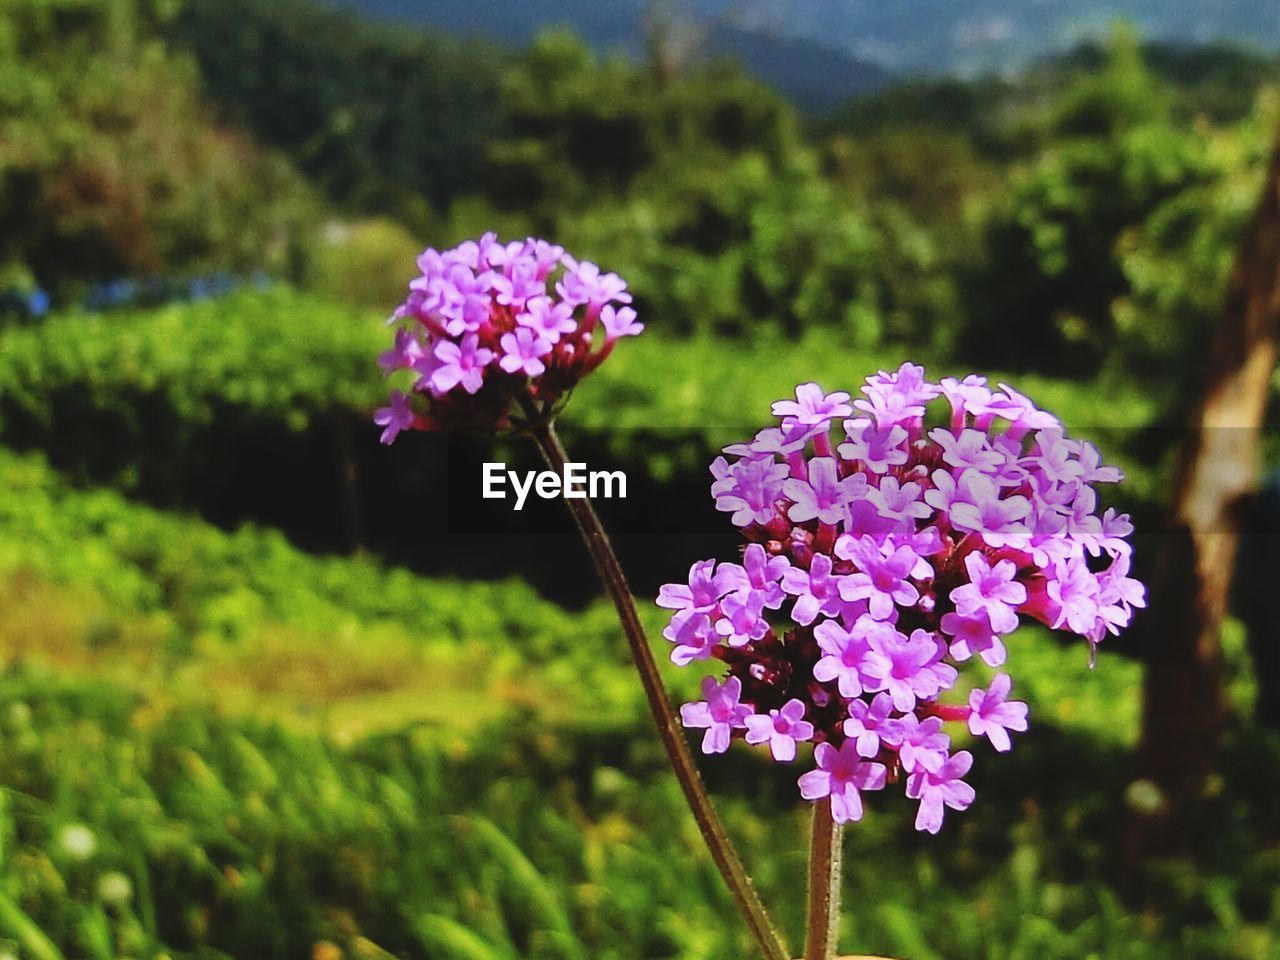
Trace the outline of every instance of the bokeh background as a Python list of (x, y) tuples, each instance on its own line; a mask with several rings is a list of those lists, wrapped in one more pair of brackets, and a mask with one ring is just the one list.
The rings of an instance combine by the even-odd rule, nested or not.
[[(632, 496), (605, 508), (656, 640), (662, 621), (648, 600), (703, 555), (729, 556), (735, 538), (708, 498), (706, 467), (717, 445), (761, 426), (771, 403), (805, 379), (848, 390), (873, 370), (912, 358), (937, 375), (977, 370), (1010, 379), (1129, 472), (1116, 504), (1136, 515), (1141, 575), (1156, 576), (1189, 421), (1204, 391), (1232, 265), (1261, 192), (1280, 115), (1280, 8), (1265, 0), (1131, 2), (662, 0), (352, 0), (346, 10), (314, 0), (2, 0), (0, 31), (0, 958), (437, 958), (447, 960), (741, 959), (751, 948), (664, 765), (618, 630), (559, 503), (515, 515), (475, 499), (490, 439), (408, 436), (384, 450), (368, 417), (385, 390), (373, 361), (419, 250), (496, 229), (509, 238), (536, 232), (628, 278), (647, 328), (576, 392), (564, 422), (571, 450), (594, 466), (627, 470)], [(1089, 670), (1087, 650), (1028, 627), (1012, 643), (1010, 664), (1034, 724), (1007, 757), (978, 748), (978, 803), (935, 838), (912, 830), (912, 803), (886, 792), (848, 836), (843, 947), (913, 960), (1280, 958), (1280, 633), (1274, 609), (1278, 484), (1241, 504), (1245, 545), (1231, 610), (1202, 659), (1173, 659), (1142, 619)], [(703, 766), (763, 896), (796, 940), (803, 907), (806, 819), (789, 770), (738, 749)], [(1141, 703), (1150, 663), (1178, 672), (1196, 694), (1168, 707), (1211, 728), (1194, 809), (1152, 833), (1140, 824), (1172, 801), (1144, 771), (1139, 745), (1168, 757), (1188, 747)], [(1270, 399), (1258, 459), (1277, 463), (1276, 402)], [(676, 695), (697, 688), (694, 671), (668, 670)], [(533, 453), (506, 442), (501, 455), (527, 469)]]

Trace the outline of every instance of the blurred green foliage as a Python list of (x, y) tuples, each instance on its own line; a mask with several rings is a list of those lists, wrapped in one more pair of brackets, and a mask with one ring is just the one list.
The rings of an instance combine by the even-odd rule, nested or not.
[[(638, 690), (617, 672), (623, 647), (611, 609), (601, 602), (573, 615), (546, 601), (520, 581), (490, 583), (426, 579), (367, 559), (312, 556), (293, 547), (278, 532), (246, 526), (228, 534), (204, 522), (136, 505), (107, 490), (78, 491), (37, 456), (19, 456), (0, 450), (0, 479), (7, 495), (0, 507), (0, 598), (0, 638), (10, 653), (93, 670), (122, 657), (115, 683), (177, 682), (205, 660), (240, 666), (250, 678), (288, 657), (333, 662), (334, 697), (361, 696), (365, 682), (392, 690), (413, 685), (424, 664), (487, 661), (487, 675), (463, 681), (479, 688), (528, 670), (527, 683), (560, 687), (570, 713), (603, 703), (616, 720), (630, 719)], [(1019, 662), (1031, 667), (1030, 691), (1051, 718), (1112, 743), (1130, 743), (1136, 729), (1136, 664), (1120, 662), (1091, 677), (1082, 649), (1061, 647), (1044, 630), (1026, 629), (1018, 637)], [(670, 676), (685, 693), (697, 689), (693, 671), (670, 669)], [(645, 603), (645, 619), (656, 640), (662, 612)], [(281, 691), (315, 679), (301, 670), (296, 684), (275, 677)], [(370, 717), (362, 727), (392, 723), (396, 717)], [(182, 694), (202, 698), (187, 676)], [(330, 706), (320, 700), (307, 709), (312, 715)], [(506, 653), (498, 652), (493, 638), (504, 638)], [(467, 716), (448, 722), (468, 726)]]
[(389, 314), (393, 305), (401, 301), (421, 245), (415, 236), (398, 221), (384, 217), (352, 222), (330, 222), (314, 240), (306, 274), (300, 282), (309, 292), (325, 298), (361, 305)]
[[(788, 104), (729, 65), (664, 75), (552, 32), (521, 52), (361, 22), (298, 0), (9, 0), (0, 19), (0, 281), (63, 291), (120, 274), (266, 268), (298, 282), (197, 304), (100, 315), (63, 311), (38, 325), (0, 330), (0, 440), (42, 450), (77, 477), (137, 492), (149, 475), (179, 504), (184, 480), (234, 445), (315, 436), (365, 417), (385, 393), (372, 364), (416, 249), (497, 227), (510, 236), (536, 230), (628, 277), (648, 327), (577, 391), (567, 420), (612, 431), (616, 457), (670, 479), (704, 472), (710, 450), (761, 423), (771, 402), (810, 378), (837, 389), (910, 357), (937, 374), (998, 371), (1082, 432), (1123, 430), (1099, 445), (1130, 472), (1127, 497), (1158, 503), (1169, 443), (1137, 443), (1137, 429), (1172, 423), (1195, 378), (1276, 121), (1273, 62), (1230, 50), (1143, 49), (1126, 34), (1007, 79), (920, 82), (884, 92), (805, 128)], [(373, 559), (308, 556), (271, 529), (229, 531), (72, 484), (37, 456), (0, 456), (0, 957), (365, 958), (742, 958), (749, 949), (651, 737), (610, 609), (600, 602), (571, 614), (521, 584), (426, 580)], [(1137, 734), (1140, 663), (1108, 656), (1090, 673), (1084, 651), (1028, 629), (1010, 647), (1034, 725), (1009, 758), (978, 757), (979, 804), (936, 841), (911, 831), (909, 803), (886, 796), (850, 836), (843, 946), (905, 958), (1270, 959), (1280, 954), (1280, 742), (1238, 719), (1213, 788), (1215, 834), (1203, 838), (1199, 865), (1153, 864), (1129, 901), (1110, 882), (1126, 803), (1142, 802), (1128, 763)], [(804, 825), (791, 772), (736, 750), (705, 767), (757, 881), (794, 938), (800, 923)], [(1242, 715), (1256, 695), (1238, 626), (1225, 632), (1230, 699)], [(666, 669), (676, 697), (695, 689), (696, 671)], [(644, 604), (653, 637), (662, 618)]]
[[(537, 231), (628, 276), (643, 312), (669, 332), (741, 339), (830, 328), (863, 353), (903, 350), (1011, 369), (1090, 377), (1104, 360), (1121, 374), (1166, 383), (1169, 366), (1195, 365), (1194, 343), (1216, 310), (1215, 294), (1266, 150), (1274, 111), (1266, 100), (1246, 110), (1275, 66), (1233, 51), (1146, 50), (1122, 29), (1105, 49), (1086, 48), (1011, 80), (921, 83), (887, 91), (806, 130), (789, 104), (730, 65), (697, 67), (673, 78), (618, 57), (599, 57), (568, 32), (548, 32), (525, 51), (501, 50), (403, 28), (371, 25), (302, 0), (279, 4), (198, 0), (153, 9), (135, 0), (80, 7), (72, 0), (22, 0), (9, 37), (11, 157), (0, 154), (0, 183), (10, 182), (8, 274), (54, 284), (139, 270), (207, 265), (273, 266), (327, 296), (388, 306), (402, 277), (393, 260), (426, 243), (445, 244), (495, 226), (508, 236)], [(211, 127), (196, 84), (228, 119), (280, 148), (327, 193), (337, 212), (385, 218), (318, 228), (319, 206), (301, 214), (301, 196), (251, 164), (274, 162), (246, 142), (236, 168), (219, 166), (229, 134)], [(70, 200), (42, 206), (98, 141), (112, 156), (128, 203)], [(1188, 218), (1218, 226), (1199, 237), (1200, 293), (1174, 306), (1150, 281), (1183, 241)], [(125, 163), (118, 153), (133, 142), (149, 156)], [(92, 105), (110, 89), (115, 119)], [(140, 94), (162, 86), (171, 102)]]
[[(0, 643), (8, 654), (113, 678), (118, 684), (149, 690), (167, 686), (171, 698), (202, 700), (210, 689), (231, 704), (260, 697), (256, 710), (293, 711), (357, 732), (430, 716), (459, 729), (473, 726), (492, 712), (484, 703), (467, 707), (468, 694), (493, 699), (495, 705), (572, 697), (565, 707), (631, 716), (638, 692), (617, 672), (622, 646), (611, 609), (601, 604), (575, 616), (541, 599), (523, 582), (428, 581), (369, 560), (313, 557), (290, 546), (280, 532), (244, 527), (229, 535), (207, 524), (134, 505), (109, 491), (76, 492), (38, 458), (21, 458), (0, 450), (0, 530)], [(521, 676), (529, 689), (503, 694), (502, 687)], [(465, 679), (481, 663), (484, 672)]]
[(570, 35), (555, 32), (542, 38), (504, 75), (502, 105), (505, 123), (488, 148), (488, 175), (479, 183), (479, 196), (460, 199), (453, 213), (459, 232), (495, 222), (513, 233), (530, 228), (555, 237), (577, 253), (603, 260), (629, 279), (644, 310), (674, 333), (706, 332), (740, 338), (773, 329), (795, 337), (803, 329), (826, 325), (841, 329), (866, 347), (883, 342), (925, 344), (942, 331), (942, 315), (950, 305), (937, 244), (904, 208), (887, 205), (869, 208), (821, 172), (818, 154), (802, 140), (792, 108), (732, 68), (707, 69), (668, 84), (624, 60), (598, 60)]
[(303, 431), (314, 420), (341, 410), (371, 411), (384, 395), (372, 361), (387, 335), (377, 316), (313, 297), (297, 297), (280, 290), (248, 291), (215, 300), (119, 314), (70, 313), (39, 325), (0, 330), (0, 430), (64, 451), (78, 447), (83, 461), (110, 463), (124, 484), (134, 472), (192, 456), (197, 430), (214, 422), (220, 413), (234, 412), (242, 428), (266, 421), (286, 431)]
[(199, 79), (188, 59), (169, 50), (157, 35), (173, 8), (166, 0), (7, 0), (0, 22), (0, 271), (15, 263), (44, 287), (61, 293), (89, 280), (160, 271), (293, 269), (319, 211), (312, 191), (283, 158), (267, 153), (241, 132), (215, 127), (198, 97)]
[[(387, 395), (371, 361), (389, 342), (380, 315), (278, 285), (265, 291), (243, 291), (212, 301), (113, 314), (63, 313), (37, 326), (0, 329), (0, 437), (12, 444), (46, 449), (60, 465), (86, 478), (130, 489), (162, 483), (171, 495), (164, 502), (183, 502), (182, 477), (211, 453), (211, 436), (227, 444), (251, 430), (278, 436), (332, 430), (355, 420), (370, 438), (377, 433), (367, 416)], [(773, 402), (806, 380), (817, 380), (832, 389), (851, 387), (877, 368), (895, 367), (905, 359), (928, 362), (933, 375), (964, 375), (968, 370), (941, 350), (904, 352), (869, 348), (854, 335), (813, 326), (793, 340), (779, 332), (760, 334), (748, 341), (703, 333), (680, 338), (653, 321), (644, 336), (625, 343), (576, 393), (566, 422), (573, 427), (604, 431), (614, 457), (624, 464), (666, 480), (678, 472), (702, 474), (716, 449), (757, 427)], [(1143, 498), (1157, 489), (1156, 460), (1129, 447), (1141, 427), (1164, 422), (1157, 398), (1122, 378), (1082, 384), (1041, 375), (1010, 372), (1018, 386), (1086, 437), (1100, 431), (1103, 450), (1130, 474), (1129, 495)], [(327, 447), (311, 470), (318, 475), (331, 469)], [(1100, 408), (1093, 397), (1096, 389), (1106, 389), (1111, 402)]]
[(431, 204), (439, 205), (474, 181), (486, 138), (500, 122), (495, 99), (504, 53), (494, 46), (392, 25), (380, 26), (307, 0), (185, 0), (166, 33), (177, 46), (190, 50), (199, 64), (206, 88), (231, 119), (252, 130), (259, 139), (288, 151), (291, 158), (340, 208), (355, 214), (392, 213), (419, 231), (429, 227)]
[[(386, 736), (351, 749), (258, 723), (185, 708), (159, 714), (143, 702), (92, 682), (54, 683), (33, 672), (17, 672), (0, 682), (6, 792), (4, 887), (29, 926), (0, 911), (4, 935), (70, 956), (111, 957), (164, 951), (175, 957), (295, 957), (324, 942), (336, 946), (334, 956), (476, 958), (670, 957), (727, 960), (748, 952), (726, 896), (699, 854), (676, 790), (642, 741), (511, 721), (466, 745), (444, 743), (424, 730)], [(1079, 792), (1040, 793), (1011, 824), (994, 791), (944, 843), (911, 841), (907, 805), (887, 803), (849, 836), (844, 942), (902, 957), (1153, 958), (1178, 955), (1265, 958), (1276, 941), (1265, 923), (1275, 908), (1220, 876), (1190, 874), (1172, 881), (1184, 889), (1174, 912), (1145, 920), (1131, 914), (1095, 878), (1104, 812)], [(798, 920), (803, 824), (771, 770), (750, 764), (758, 780), (752, 796), (732, 791), (720, 795), (731, 829), (742, 839), (761, 888), (794, 932)], [(1076, 754), (1103, 783), (1113, 783), (1116, 756), (1088, 748)], [(1024, 777), (1039, 772), (1033, 746), (1008, 761)], [(1258, 856), (1253, 881), (1264, 884), (1278, 866)]]
[[(233, 534), (127, 503), (112, 493), (75, 491), (36, 458), (2, 457), (0, 642), (13, 658), (0, 681), (0, 932), (31, 956), (292, 957), (331, 943), (345, 957), (741, 957), (749, 949), (650, 734), (610, 611), (602, 604), (575, 616), (537, 599), (524, 585), (427, 581), (365, 561), (309, 558), (276, 535), (246, 528)], [(1137, 666), (1107, 658), (1092, 672), (1082, 647), (1063, 648), (1041, 631), (1023, 631), (1010, 650), (1033, 710), (1033, 729), (1006, 758), (977, 747), (979, 803), (939, 840), (914, 834), (909, 803), (886, 793), (849, 838), (844, 943), (900, 957), (1268, 957), (1278, 942), (1280, 859), (1264, 840), (1280, 831), (1270, 799), (1279, 784), (1280, 741), (1240, 730), (1220, 797), (1222, 827), (1202, 868), (1163, 869), (1150, 880), (1161, 893), (1159, 915), (1132, 914), (1104, 883), (1137, 720)], [(706, 768), (762, 890), (794, 935), (800, 921), (804, 819), (794, 799), (794, 772), (737, 750)], [(1248, 667), (1236, 641), (1230, 647), (1233, 696), (1249, 697)], [(667, 668), (678, 696), (690, 694), (697, 672)]]
[[(1168, 92), (1159, 87), (1139, 56), (1134, 40), (1120, 33), (1101, 73), (1083, 78), (1064, 93), (1052, 119), (1054, 136), (1030, 161), (1015, 168), (1011, 185), (984, 225), (986, 254), (965, 285), (971, 318), (962, 349), (969, 357), (987, 356), (988, 362), (1073, 375), (1105, 367), (1117, 375), (1140, 381), (1164, 400), (1181, 401), (1202, 363), (1202, 343), (1223, 301), (1226, 275), (1246, 219), (1256, 201), (1275, 126), (1276, 112), (1271, 97), (1260, 98), (1253, 113), (1231, 126), (1177, 124), (1170, 118)], [(1154, 282), (1161, 269), (1169, 286)], [(1160, 388), (1179, 384), (1178, 394)]]

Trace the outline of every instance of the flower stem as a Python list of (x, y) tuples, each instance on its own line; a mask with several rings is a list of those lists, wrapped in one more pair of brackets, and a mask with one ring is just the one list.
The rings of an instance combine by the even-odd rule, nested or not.
[[(770, 919), (713, 807), (666, 691), (635, 606), (633, 595), (606, 533), (589, 498), (565, 499), (600, 577), (616, 608), (663, 744), (699, 830), (725, 882), (741, 910), (765, 960), (790, 960), (790, 953)], [(560, 474), (568, 457), (551, 422), (531, 417), (529, 431), (551, 470)]]
[(804, 960), (830, 960), (834, 957), (839, 933), (842, 827), (833, 821), (829, 797), (814, 804), (809, 869), (809, 893)]

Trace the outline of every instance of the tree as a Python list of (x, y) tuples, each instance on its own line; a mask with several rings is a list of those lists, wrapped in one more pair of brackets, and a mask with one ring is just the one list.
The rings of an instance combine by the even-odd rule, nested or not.
[(1157, 790), (1133, 819), (1129, 841), (1130, 862), (1148, 853), (1190, 851), (1225, 718), (1218, 633), (1227, 605), (1234, 558), (1240, 534), (1240, 510), (1257, 486), (1259, 443), (1271, 377), (1276, 364), (1276, 336), (1280, 321), (1280, 143), (1276, 144), (1261, 200), (1239, 251), (1213, 344), (1207, 380), (1191, 419), (1181, 453), (1160, 570), (1152, 585), (1150, 609), (1143, 627), (1147, 652), (1138, 771)]
[(230, 120), (252, 131), (261, 141), (279, 147), (337, 203), (352, 213), (392, 215), (419, 230), (429, 226), (431, 207), (439, 208), (475, 185), (485, 142), (498, 124), (497, 81), (510, 55), (492, 44), (455, 38), (412, 26), (375, 24), (311, 0), (187, 0), (169, 32), (176, 43), (195, 54), (208, 92)]
[(285, 268), (314, 214), (312, 194), (286, 161), (262, 151), (240, 133), (214, 127), (199, 97), (192, 66), (170, 51), (158, 34), (167, 4), (142, 0), (9, 0), (0, 21), (0, 269), (7, 261), (24, 265), (41, 285), (52, 288), (131, 273), (174, 270)]

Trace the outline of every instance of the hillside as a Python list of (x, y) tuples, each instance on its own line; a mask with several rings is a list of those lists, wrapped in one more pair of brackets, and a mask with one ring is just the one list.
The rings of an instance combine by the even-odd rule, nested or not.
[[(1114, 20), (1125, 19), (1151, 40), (1200, 44), (1223, 40), (1262, 50), (1280, 50), (1280, 6), (1263, 0), (1073, 0), (1027, 3), (1016, 0), (981, 0), (960, 5), (949, 0), (919, 0), (891, 5), (864, 0), (757, 0), (731, 6), (720, 0), (695, 0), (685, 5), (704, 18), (722, 17), (726, 8), (733, 6), (735, 25), (752, 33), (769, 50), (771, 71), (797, 70), (803, 75), (808, 46), (814, 43), (863, 66), (872, 65), (897, 73), (970, 73), (1011, 68), (1105, 34)], [(438, 0), (328, 0), (379, 19), (404, 21), (515, 43), (527, 42), (539, 28), (551, 22), (570, 25), (596, 47), (640, 48), (643, 0), (550, 0), (534, 5), (512, 0), (475, 0), (465, 5)], [(776, 40), (808, 41), (791, 47)]]
[[(639, 55), (644, 46), (644, 4), (630, 0), (597, 4), (588, 0), (561, 0), (533, 5), (492, 0), (471, 4), (446, 3), (441, 0), (325, 0), (331, 6), (346, 9), (373, 20), (411, 24), (437, 31), (493, 41), (514, 47), (527, 45), (538, 33), (555, 26), (567, 26), (598, 50), (621, 50), (630, 55)], [(739, 62), (749, 74), (780, 91), (801, 109), (812, 113), (825, 110), (852, 97), (884, 86), (892, 77), (890, 70), (828, 43), (820, 34), (804, 35), (754, 27), (749, 21), (717, 17), (711, 8), (705, 35), (699, 37), (695, 54), (704, 61), (725, 57)]]

